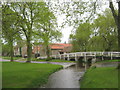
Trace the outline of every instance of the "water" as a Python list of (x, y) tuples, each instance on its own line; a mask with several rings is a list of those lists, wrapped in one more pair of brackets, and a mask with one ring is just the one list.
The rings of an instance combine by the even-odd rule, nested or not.
[(85, 71), (85, 68), (83, 67), (79, 67), (79, 65), (77, 64), (72, 66), (71, 66), (65, 69), (59, 70), (61, 71), (56, 72), (50, 76), (48, 82), (45, 86), (45, 88), (80, 88), (80, 79), (83, 75)]

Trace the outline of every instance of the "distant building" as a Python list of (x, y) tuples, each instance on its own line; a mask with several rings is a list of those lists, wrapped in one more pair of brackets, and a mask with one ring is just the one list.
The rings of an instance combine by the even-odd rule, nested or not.
[[(54, 43), (50, 45), (49, 46), (49, 47), (51, 51), (51, 55), (54, 55), (67, 53), (71, 52), (72, 48), (72, 44), (66, 44), (58, 43)], [(33, 49), (33, 53), (39, 53), (41, 57), (42, 56), (46, 56), (46, 54), (45, 49), (43, 45), (37, 45), (39, 46), (34, 46)]]
[[(54, 55), (67, 53), (70, 53), (72, 49), (72, 44), (56, 43), (52, 43), (54, 44), (50, 44), (49, 46), (51, 53), (49, 54)], [(32, 48), (32, 55), (34, 56), (36, 54), (40, 54), (40, 56), (46, 56), (46, 51), (44, 47), (45, 46), (41, 44), (39, 45), (34, 45)], [(22, 55), (23, 57), (27, 55), (27, 49), (26, 44), (23, 48), (22, 46)], [(19, 49), (15, 48), (17, 49), (14, 50), (15, 54), (19, 54)]]

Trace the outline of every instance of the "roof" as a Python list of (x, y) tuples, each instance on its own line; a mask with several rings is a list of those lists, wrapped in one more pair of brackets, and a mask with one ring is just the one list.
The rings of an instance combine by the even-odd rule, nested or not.
[[(49, 45), (52, 50), (54, 49), (55, 50), (63, 50), (63, 52), (66, 47), (71, 47), (72, 45), (73, 44), (68, 44), (58, 43), (54, 43), (50, 45)], [(34, 45), (33, 52), (35, 52), (41, 50), (42, 46), (43, 45), (36, 45), (35, 47)]]
[(56, 44), (51, 44), (50, 47), (52, 49), (64, 49), (66, 47), (71, 47), (72, 45), (73, 44), (68, 44), (58, 43), (54, 43)]

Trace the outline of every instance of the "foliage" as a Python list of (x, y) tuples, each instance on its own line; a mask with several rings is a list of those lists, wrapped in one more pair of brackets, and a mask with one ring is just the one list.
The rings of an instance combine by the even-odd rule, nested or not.
[(7, 44), (3, 44), (2, 42), (2, 55), (5, 56), (9, 56), (10, 54), (10, 50), (8, 42)]
[[(76, 40), (73, 39), (73, 49), (75, 47), (76, 48), (78, 49), (76, 50), (82, 51), (86, 51), (87, 50), (87, 46), (91, 33), (91, 28), (90, 30), (91, 25), (88, 23), (82, 23), (84, 24), (80, 24), (76, 31), (76, 32), (73, 38), (76, 38), (74, 39)], [(74, 44), (78, 44), (77, 48), (76, 45)], [(75, 43), (75, 42), (76, 42), (77, 43)], [(74, 45), (75, 45), (75, 46), (74, 46)]]
[[(3, 83), (2, 82), (3, 88), (37, 88), (46, 83), (48, 79), (49, 75), (58, 70), (62, 68), (62, 66), (61, 65), (45, 64), (41, 64), (29, 63), (25, 63), (9, 62), (3, 62), (3, 71), (2, 69), (3, 79), (2, 77)], [(8, 68), (9, 67), (11, 68)]]
[(39, 37), (37, 38), (41, 38), (41, 42), (43, 43), (44, 49), (45, 49), (48, 60), (50, 59), (50, 50), (49, 46), (51, 42), (60, 41), (59, 38), (61, 37), (61, 33), (58, 29), (57, 31), (57, 25), (56, 18), (53, 13), (49, 8), (49, 6), (50, 8), (49, 3), (47, 7), (44, 7), (40, 8), (40, 11), (42, 11), (42, 15), (38, 15), (41, 16), (36, 20), (40, 22), (35, 23), (36, 27), (36, 33)]
[(11, 61), (13, 61), (13, 53), (14, 55), (13, 50), (13, 45), (15, 38), (18, 34), (18, 31), (16, 25), (18, 23), (17, 20), (16, 12), (13, 11), (10, 7), (11, 4), (6, 3), (2, 5), (2, 15), (3, 13), (2, 18), (2, 34), (4, 39), (8, 42), (10, 50)]
[[(60, 30), (56, 30), (57, 26), (56, 25), (56, 19), (52, 11), (49, 10), (49, 6), (44, 2), (22, 2), (10, 3), (6, 2), (8, 3), (7, 9), (9, 9), (5, 11), (4, 8), (3, 9), (4, 12), (7, 16), (3, 18), (4, 28), (3, 28), (5, 32), (4, 37), (8, 37), (8, 39), (11, 39), (7, 36), (9, 36), (9, 34), (7, 30), (13, 30), (10, 32), (13, 34), (13, 33), (19, 37), (19, 38), (16, 39), (16, 41), (20, 49), (23, 45), (22, 44), (22, 36), (24, 35), (26, 39), (27, 51), (27, 55), (28, 57), (27, 62), (29, 62), (31, 61), (32, 45), (32, 41), (36, 40), (36, 33), (39, 33), (39, 35), (43, 42), (45, 47), (46, 47), (48, 53), (49, 46), (48, 48), (49, 43), (53, 40), (60, 40), (58, 39), (61, 35), (62, 34), (58, 31)], [(13, 25), (10, 25), (13, 23), (6, 23), (8, 22), (4, 20), (9, 20), (10, 17), (12, 21), (12, 19), (15, 20), (10, 22), (17, 22)], [(18, 35), (15, 33), (14, 33), (16, 29), (21, 32)], [(4, 7), (6, 8), (7, 7), (3, 5), (3, 6)], [(14, 35), (11, 35), (10, 33), (10, 36), (12, 36)], [(9, 27), (13, 26), (12, 27), (12, 28)], [(10, 37), (12, 38), (14, 37)], [(10, 15), (12, 16), (9, 16)], [(12, 43), (13, 45), (13, 42)], [(20, 53), (21, 55), (21, 52)]]
[(97, 18), (98, 19), (95, 19), (93, 23), (86, 23), (80, 24), (78, 28), (76, 29), (75, 34), (71, 34), (70, 36), (71, 40), (71, 43), (73, 43), (73, 51), (116, 51), (117, 49), (117, 31), (116, 26), (114, 21), (113, 23), (113, 18), (111, 13), (109, 9), (106, 9), (104, 13), (99, 15)]

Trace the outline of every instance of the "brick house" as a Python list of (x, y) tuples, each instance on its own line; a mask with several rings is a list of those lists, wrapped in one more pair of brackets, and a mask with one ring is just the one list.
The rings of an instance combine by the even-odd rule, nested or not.
[[(49, 46), (51, 51), (51, 55), (61, 54), (66, 53), (67, 53), (71, 52), (72, 48), (72, 44), (66, 44), (58, 43), (54, 43), (50, 45)], [(33, 50), (34, 55), (35, 53), (39, 53), (41, 57), (42, 56), (46, 56), (46, 54), (45, 49), (43, 45), (37, 45), (39, 46), (35, 46), (34, 45)]]
[[(54, 43), (50, 45), (49, 46), (51, 52), (51, 56), (52, 55), (60, 54), (67, 53), (71, 52), (72, 48), (72, 44), (56, 43)], [(34, 56), (36, 54), (40, 54), (40, 56), (46, 56), (46, 54), (45, 50), (44, 45), (40, 44), (41, 45), (36, 45), (32, 47), (32, 55)], [(22, 46), (22, 56), (25, 57), (23, 56), (27, 55), (27, 49), (26, 44), (23, 48)], [(19, 49), (15, 49), (14, 52), (18, 54), (19, 53)]]

